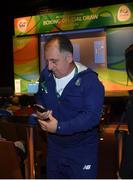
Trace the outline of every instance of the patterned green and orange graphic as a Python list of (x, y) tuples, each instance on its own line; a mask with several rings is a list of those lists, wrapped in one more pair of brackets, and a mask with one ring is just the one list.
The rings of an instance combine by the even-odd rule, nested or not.
[(28, 85), (30, 82), (34, 82), (38, 81), (39, 73), (39, 69), (38, 44), (38, 38), (35, 36), (25, 36), (27, 37), (22, 37), (16, 38), (14, 37), (13, 45), (14, 63), (14, 71), (15, 79), (20, 79), (21, 81), (21, 92), (27, 92), (28, 86)]

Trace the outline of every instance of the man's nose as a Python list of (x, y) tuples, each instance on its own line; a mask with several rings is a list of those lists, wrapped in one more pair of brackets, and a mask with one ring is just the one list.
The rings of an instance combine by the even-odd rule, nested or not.
[(48, 62), (48, 69), (51, 70), (53, 69), (53, 66), (51, 62)]

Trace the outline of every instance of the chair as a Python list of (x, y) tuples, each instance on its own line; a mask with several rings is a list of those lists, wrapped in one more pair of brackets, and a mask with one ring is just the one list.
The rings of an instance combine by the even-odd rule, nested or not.
[(20, 160), (17, 154), (15, 146), (13, 142), (12, 141), (0, 140), (0, 179), (3, 178), (9, 179), (13, 178), (11, 179), (16, 179), (23, 178), (20, 166)]
[[(22, 141), (25, 146), (26, 152), (26, 158), (24, 161), (25, 174), (25, 178), (31, 178), (34, 177), (32, 176), (41, 177), (41, 165), (42, 159), (43, 157), (45, 162), (45, 155), (44, 151), (45, 149), (44, 147), (46, 143), (46, 134), (37, 126), (33, 128), (34, 130), (33, 137), (30, 134), (30, 140), (33, 138), (34, 144), (34, 148), (33, 146), (31, 148), (31, 145), (33, 145), (29, 140), (29, 129), (31, 129), (30, 127), (26, 126), (27, 121), (27, 117), (14, 117), (13, 115), (12, 120), (10, 117), (9, 119), (0, 117), (0, 135), (8, 141), (16, 142), (14, 141)], [(32, 157), (30, 156), (34, 156), (34, 162), (33, 161)], [(0, 170), (1, 172), (1, 167), (0, 166)], [(0, 174), (0, 179), (1, 177), (1, 173)], [(31, 164), (32, 166), (32, 167), (30, 166)], [(1, 158), (0, 160), (1, 162)], [(32, 159), (32, 163), (31, 161)], [(32, 164), (34, 163), (34, 165)], [(35, 167), (35, 171), (34, 169)], [(35, 149), (32, 149), (33, 148)]]

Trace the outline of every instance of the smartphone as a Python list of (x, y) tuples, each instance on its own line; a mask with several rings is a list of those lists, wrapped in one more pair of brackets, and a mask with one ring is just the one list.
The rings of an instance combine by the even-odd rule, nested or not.
[(35, 105), (33, 106), (35, 110), (41, 113), (49, 111), (46, 109), (46, 108), (41, 105), (37, 104), (33, 104)]

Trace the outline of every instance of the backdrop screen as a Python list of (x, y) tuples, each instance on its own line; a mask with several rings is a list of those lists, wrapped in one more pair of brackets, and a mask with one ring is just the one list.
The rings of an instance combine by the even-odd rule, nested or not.
[[(99, 29), (97, 30), (85, 31), (71, 32), (64, 33), (68, 35), (73, 45), (74, 49), (73, 57), (74, 61), (80, 62), (85, 65), (97, 71), (97, 69), (102, 67), (107, 67), (106, 42), (106, 33), (102, 30), (104, 29)], [(40, 39), (40, 67), (41, 71), (43, 69), (45, 65), (44, 50), (44, 45), (46, 40), (50, 35), (41, 34)]]
[[(133, 27), (122, 27), (120, 28), (111, 28), (106, 30), (106, 32), (102, 29), (96, 29), (76, 31), (63, 32), (59, 32), (59, 34), (67, 34), (72, 42), (74, 49), (74, 53), (73, 57), (74, 61), (80, 62), (86, 66), (91, 68), (98, 73), (99, 78), (103, 84), (105, 88), (106, 92), (123, 91), (127, 91), (133, 89), (133, 86), (131, 82), (127, 80), (127, 75), (125, 69), (125, 62), (124, 51), (129, 45), (133, 43)], [(37, 35), (32, 36), (14, 37), (13, 43), (14, 65), (15, 93), (33, 93), (37, 92), (39, 75), (40, 71), (44, 68), (46, 64), (44, 56), (44, 45), (47, 38), (53, 34), (39, 34), (39, 41)]]
[[(105, 88), (106, 93), (107, 92), (124, 92), (133, 89), (133, 85), (129, 80), (127, 83), (127, 76), (125, 68), (125, 62), (124, 51), (128, 46), (129, 44), (133, 43), (133, 27), (127, 27), (123, 28), (111, 28), (106, 30), (106, 32), (102, 29), (86, 30), (85, 32), (81, 30), (82, 31), (65, 32), (70, 38), (73, 44), (74, 50), (74, 54), (73, 56), (74, 60), (80, 62), (85, 65), (91, 68), (98, 73), (99, 78), (102, 82)], [(40, 37), (40, 67), (41, 71), (43, 69), (45, 65), (44, 52), (44, 44), (46, 40), (51, 34), (41, 34)]]

